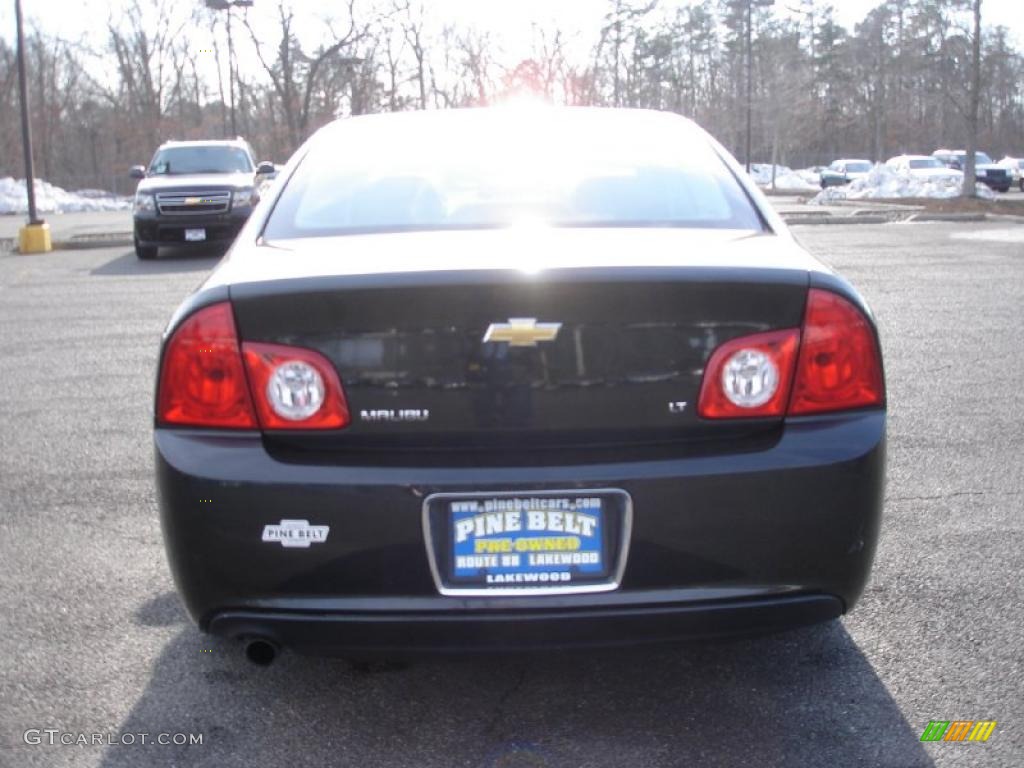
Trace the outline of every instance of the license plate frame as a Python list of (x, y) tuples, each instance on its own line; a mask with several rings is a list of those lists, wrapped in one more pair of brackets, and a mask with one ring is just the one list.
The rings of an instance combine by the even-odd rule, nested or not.
[(184, 240), (187, 242), (202, 242), (206, 241), (206, 228), (188, 228), (184, 230)]
[[(439, 594), (455, 596), (519, 596), (549, 594), (565, 594), (612, 591), (618, 588), (626, 565), (632, 522), (632, 499), (625, 490), (612, 488), (588, 489), (500, 491), (496, 492), (441, 492), (430, 495), (423, 501), (423, 532), (430, 568)], [(600, 559), (596, 568), (593, 562), (552, 566), (552, 570), (525, 562), (525, 557), (514, 567), (490, 560), (485, 566), (479, 561), (472, 562), (473, 569), (466, 569), (466, 561), (455, 560), (468, 552), (457, 539), (456, 521), (482, 514), (493, 514), (497, 505), (506, 512), (514, 509), (517, 501), (522, 505), (541, 506), (557, 511), (590, 514), (594, 508), (575, 505), (582, 500), (600, 500), (600, 514), (596, 532), (600, 538)], [(528, 530), (526, 515), (521, 515), (521, 530), (505, 531), (497, 539), (511, 539), (513, 553), (524, 555), (532, 554), (529, 550), (516, 550), (515, 541), (557, 538), (574, 538), (580, 541), (581, 552), (595, 552), (595, 538), (584, 536), (588, 529), (579, 516), (569, 523), (574, 532), (554, 534), (550, 529)], [(526, 577), (488, 581), (500, 574), (548, 572), (548, 579)], [(472, 540), (493, 540), (493, 535), (471, 536)], [(562, 560), (575, 559), (558, 554)], [(477, 510), (469, 509), (475, 501)], [(487, 502), (494, 502), (490, 510)]]

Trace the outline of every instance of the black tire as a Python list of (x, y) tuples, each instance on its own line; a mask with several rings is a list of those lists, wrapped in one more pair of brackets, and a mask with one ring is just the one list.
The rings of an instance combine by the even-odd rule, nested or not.
[(1019, 187), (1021, 192), (1024, 192), (1024, 178), (1023, 176), (1019, 182)]
[(138, 259), (143, 260), (153, 260), (157, 258), (158, 252), (158, 246), (142, 246), (136, 238), (134, 244), (135, 252)]

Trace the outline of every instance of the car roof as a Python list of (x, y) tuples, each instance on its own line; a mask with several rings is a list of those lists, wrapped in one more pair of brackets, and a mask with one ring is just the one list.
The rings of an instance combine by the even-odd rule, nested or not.
[(832, 162), (839, 163), (850, 163), (854, 162), (861, 163), (866, 163), (870, 164), (872, 162), (866, 159), (856, 158), (841, 158)]
[(222, 146), (237, 147), (247, 149), (249, 144), (241, 137), (236, 139), (221, 139), (199, 140), (169, 140), (162, 143), (159, 148), (185, 147), (194, 146)]
[(557, 106), (541, 102), (513, 103), (484, 107), (468, 107), (440, 110), (421, 110), (375, 113), (339, 118), (321, 128), (313, 137), (313, 142), (330, 142), (348, 127), (357, 123), (365, 127), (375, 122), (381, 123), (381, 129), (403, 131), (414, 137), (417, 130), (436, 130), (451, 126), (473, 126), (483, 131), (490, 125), (504, 125), (509, 118), (542, 122), (563, 119), (585, 119), (589, 125), (599, 124), (605, 127), (619, 126), (630, 131), (669, 126), (681, 133), (681, 138), (692, 140), (706, 139), (708, 135), (691, 120), (677, 113), (649, 109), (567, 106)]

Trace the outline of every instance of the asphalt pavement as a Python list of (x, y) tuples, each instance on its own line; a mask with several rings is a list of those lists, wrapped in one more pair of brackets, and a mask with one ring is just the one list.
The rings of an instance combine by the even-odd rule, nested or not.
[[(654, 651), (517, 656), (372, 669), (286, 653), (268, 669), (251, 666), (236, 645), (203, 636), (186, 620), (174, 592), (161, 542), (152, 474), (151, 421), (153, 376), (160, 333), (175, 306), (215, 263), (216, 256), (171, 254), (140, 264), (128, 248), (61, 251), (36, 256), (0, 255), (0, 698), (0, 768), (79, 766), (463, 766), (469, 767), (623, 766), (1014, 766), (1024, 764), (1024, 407), (1021, 341), (1024, 336), (1024, 225), (998, 222), (974, 224), (896, 224), (799, 228), (802, 242), (858, 285), (879, 317), (890, 397), (889, 479), (884, 525), (873, 578), (859, 607), (842, 621), (771, 637)], [(988, 743), (920, 743), (921, 733), (930, 720), (998, 720)], [(178, 733), (202, 735), (202, 745), (142, 744)], [(84, 734), (105, 743), (59, 745), (61, 734)]]
[[(41, 218), (47, 223), (51, 233), (51, 239), (55, 245), (59, 243), (86, 245), (97, 240), (117, 241), (106, 243), (110, 245), (130, 244), (133, 230), (132, 214), (130, 210), (120, 211), (102, 211), (42, 214)], [(0, 250), (14, 250), (14, 242), (17, 238), (19, 229), (28, 221), (25, 215), (1, 215), (0, 220)], [(9, 243), (9, 247), (3, 247)]]

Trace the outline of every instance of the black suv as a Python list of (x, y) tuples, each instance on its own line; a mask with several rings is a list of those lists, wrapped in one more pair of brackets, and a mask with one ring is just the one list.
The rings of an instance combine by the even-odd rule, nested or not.
[(159, 147), (148, 167), (133, 166), (131, 176), (139, 179), (134, 205), (134, 240), (136, 255), (141, 259), (155, 259), (160, 246), (186, 246), (213, 243), (229, 246), (258, 202), (260, 184), (275, 175), (275, 166), (267, 161), (255, 166), (249, 144), (242, 139), (198, 141), (169, 141)]
[[(995, 191), (1006, 192), (1010, 189), (1012, 179), (1009, 170), (1000, 165), (995, 164), (987, 154), (979, 151), (976, 155), (976, 181), (984, 184)], [(950, 168), (963, 171), (966, 164), (966, 151), (962, 150), (954, 151), (942, 149), (933, 152), (933, 156)]]

